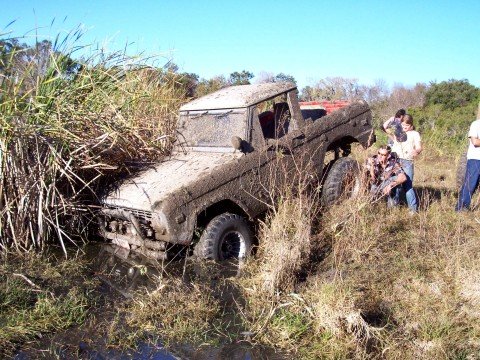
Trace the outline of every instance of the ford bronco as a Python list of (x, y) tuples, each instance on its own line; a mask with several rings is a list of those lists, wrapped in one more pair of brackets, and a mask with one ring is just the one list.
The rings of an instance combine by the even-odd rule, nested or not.
[[(275, 201), (275, 192), (283, 186), (290, 186), (297, 171), (308, 172), (312, 179), (322, 185), (321, 202), (327, 206), (333, 204), (347, 191), (352, 192), (359, 183), (358, 163), (349, 156), (351, 143), (357, 142), (367, 149), (374, 141), (371, 111), (364, 101), (351, 103), (320, 118), (304, 118), (297, 97), (297, 88), (293, 83), (281, 82), (228, 87), (187, 103), (180, 108), (175, 145), (171, 155), (163, 161), (124, 180), (102, 199), (100, 235), (116, 244), (158, 259), (167, 257), (169, 247), (173, 244), (188, 246), (194, 244), (194, 254), (200, 258), (218, 260), (248, 256), (254, 238), (250, 222), (268, 209)], [(347, 179), (356, 180), (349, 185)]]

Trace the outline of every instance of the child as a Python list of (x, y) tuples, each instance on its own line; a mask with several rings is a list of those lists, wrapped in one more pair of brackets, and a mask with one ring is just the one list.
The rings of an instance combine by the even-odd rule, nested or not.
[[(407, 140), (407, 136), (402, 126), (402, 120), (406, 113), (405, 109), (399, 109), (396, 113), (394, 117), (392, 117), (385, 121), (382, 127), (382, 130), (389, 134), (394, 135), (398, 143), (399, 142), (404, 142)], [(393, 141), (389, 138), (388, 142), (390, 146), (393, 145)]]

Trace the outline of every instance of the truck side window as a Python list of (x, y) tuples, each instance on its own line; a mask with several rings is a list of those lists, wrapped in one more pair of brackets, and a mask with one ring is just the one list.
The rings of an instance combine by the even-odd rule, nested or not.
[(278, 99), (269, 100), (256, 105), (259, 112), (258, 116), (264, 139), (279, 139), (288, 133), (291, 120), (291, 115), (288, 103), (282, 99), (278, 98)]
[(259, 114), (259, 119), (262, 130), (262, 131), (264, 138), (274, 138), (275, 136), (275, 126), (274, 113), (270, 109)]
[(274, 109), (275, 131), (275, 138), (282, 138), (286, 133), (287, 135), (291, 117), (289, 108), (287, 102), (280, 102), (274, 104)]

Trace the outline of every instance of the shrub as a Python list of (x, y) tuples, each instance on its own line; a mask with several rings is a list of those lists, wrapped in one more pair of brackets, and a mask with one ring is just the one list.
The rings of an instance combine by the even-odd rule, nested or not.
[(444, 110), (453, 110), (459, 107), (464, 106), (472, 102), (476, 102), (478, 100), (480, 93), (480, 89), (470, 84), (467, 79), (460, 80), (450, 79), (450, 80), (437, 83), (432, 83), (426, 93), (426, 101), (427, 105), (441, 105)]

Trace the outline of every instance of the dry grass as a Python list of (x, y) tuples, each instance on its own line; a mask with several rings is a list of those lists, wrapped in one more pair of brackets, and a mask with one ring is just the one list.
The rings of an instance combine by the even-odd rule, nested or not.
[(277, 291), (290, 291), (294, 289), (296, 276), (308, 262), (312, 246), (312, 212), (316, 210), (312, 199), (301, 194), (298, 198), (287, 197), (280, 199), (278, 206), (269, 215), (266, 222), (261, 223), (259, 235), (261, 238), (256, 265), (261, 286), (266, 292), (273, 294)]
[[(175, 113), (184, 98), (184, 91), (176, 84), (176, 78), (164, 70), (147, 66), (147, 59), (129, 57), (122, 53), (106, 54), (97, 48), (78, 61), (71, 59), (79, 49), (79, 32), (72, 32), (45, 52), (25, 58), (23, 49), (13, 49), (8, 57), (3, 57), (0, 87), (0, 169), (2, 173), (0, 184), (0, 247), (3, 252), (13, 249), (19, 252), (43, 248), (46, 241), (56, 237), (64, 247), (67, 242), (76, 243), (87, 235), (89, 218), (87, 205), (95, 204), (105, 185), (127, 169), (128, 162), (141, 160), (145, 162), (156, 160), (168, 152), (175, 123)], [(8, 42), (21, 39), (2, 39)]]
[[(112, 322), (109, 333), (109, 343), (118, 345), (134, 347), (140, 338), (154, 340), (160, 339), (167, 347), (171, 342), (181, 341), (196, 344), (201, 344), (207, 339), (212, 339), (218, 336), (218, 329), (221, 329), (222, 306), (209, 287), (201, 284), (188, 284), (179, 279), (171, 279), (160, 282), (156, 290), (147, 294), (141, 293), (136, 295), (133, 302), (124, 305), (120, 312), (126, 316), (125, 320), (126, 326), (121, 326), (120, 322)], [(131, 337), (131, 341), (125, 341), (127, 333)]]
[[(363, 196), (334, 207), (323, 213), (318, 227), (314, 227), (309, 240), (295, 235), (302, 228), (312, 229), (312, 214), (300, 206), (309, 202), (293, 198), (281, 201), (278, 208), (262, 227), (260, 242), (266, 241), (250, 266), (256, 270), (240, 281), (247, 303), (242, 309), (246, 328), (255, 333), (254, 340), (294, 352), (298, 358), (352, 358), (425, 359), (476, 358), (480, 350), (480, 332), (478, 307), (480, 300), (478, 256), (480, 252), (479, 234), (480, 218), (476, 211), (458, 214), (453, 211), (456, 198), (454, 165), (457, 159), (445, 159), (443, 166), (427, 151), (417, 163), (415, 183), (421, 202), (421, 212), (417, 215), (410, 215), (406, 206), (389, 210), (383, 202), (372, 203), (368, 197)], [(320, 244), (330, 244), (330, 250), (325, 259), (314, 267), (305, 263), (305, 259), (315, 259), (310, 252), (318, 251)], [(266, 291), (259, 279), (282, 279), (273, 283), (275, 291)], [(305, 281), (298, 277), (300, 264), (311, 271)], [(298, 251), (283, 251), (301, 246), (303, 263), (299, 260)]]
[[(372, 203), (368, 197), (362, 196), (326, 210), (319, 217), (316, 205), (318, 196), (309, 197), (303, 192), (284, 192), (277, 206), (260, 226), (260, 247), (255, 256), (246, 265), (243, 278), (232, 280), (242, 296), (238, 297), (238, 317), (243, 323), (241, 327), (251, 333), (250, 341), (269, 345), (289, 351), (297, 358), (312, 359), (324, 358), (449, 359), (474, 359), (480, 351), (479, 305), (480, 301), (478, 254), (480, 254), (478, 211), (458, 214), (453, 211), (455, 200), (455, 175), (449, 164), (455, 163), (455, 159), (445, 159), (445, 165), (439, 166), (437, 158), (429, 155), (428, 149), (416, 166), (415, 185), (420, 195), (421, 209), (418, 215), (410, 216), (406, 206), (389, 210), (383, 202)], [(161, 279), (157, 292), (136, 294), (133, 303), (120, 305), (118, 320), (111, 322), (108, 332), (110, 344), (134, 346), (140, 338), (159, 339), (166, 342), (216, 343), (220, 337), (231, 341), (245, 336), (229, 329), (225, 307), (207, 283), (185, 283), (172, 279)]]
[[(476, 259), (472, 259), (479, 249), (477, 238), (479, 233), (475, 213), (457, 214), (453, 211), (455, 199), (452, 193), (454, 177), (449, 169), (427, 161), (417, 163), (416, 170), (423, 187), (421, 194), (422, 210), (419, 215), (411, 217), (405, 208), (387, 209), (383, 204), (359, 210), (351, 207), (336, 207), (324, 219), (324, 235), (334, 239), (332, 254), (321, 267), (318, 278), (330, 273), (335, 274), (333, 285), (337, 296), (336, 308), (344, 308), (343, 315), (335, 314), (337, 318), (347, 319), (352, 311), (358, 313), (366, 322), (367, 330), (362, 333), (376, 334), (377, 339), (354, 351), (357, 356), (377, 357), (380, 353), (388, 358), (445, 358), (471, 356), (479, 351), (479, 330), (473, 313), (468, 313), (475, 301), (475, 280)], [(347, 220), (340, 229), (337, 225), (340, 214), (348, 214)], [(444, 187), (438, 187), (435, 181), (440, 178), (444, 179)], [(350, 292), (348, 298), (341, 295)], [(343, 341), (351, 339), (347, 336)]]

